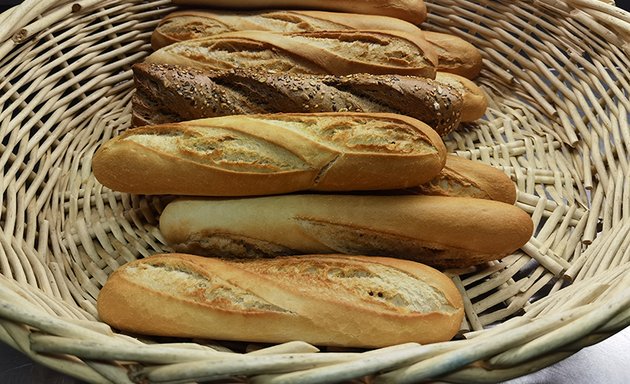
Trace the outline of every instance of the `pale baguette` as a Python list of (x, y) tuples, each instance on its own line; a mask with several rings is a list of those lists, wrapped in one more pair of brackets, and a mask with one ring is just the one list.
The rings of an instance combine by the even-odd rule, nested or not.
[(448, 155), (444, 167), (438, 176), (429, 182), (414, 188), (407, 189), (406, 192), (430, 195), (451, 196), (470, 197), (500, 201), (509, 204), (515, 204), (517, 196), (516, 186), (507, 174), (494, 167), (478, 161), (474, 161), (454, 155)]
[(229, 0), (172, 0), (176, 4), (235, 9), (264, 9), (268, 8), (303, 9), (338, 11), (351, 13), (383, 15), (401, 19), (415, 24), (419, 24), (426, 20), (427, 14), (427, 9), (423, 0), (241, 0), (237, 1)]
[(171, 13), (162, 19), (151, 36), (152, 49), (156, 50), (177, 42), (193, 39), (208, 37), (222, 33), (249, 30), (259, 30), (277, 32), (313, 32), (327, 30), (395, 30), (410, 34), (423, 36), (436, 51), (438, 57), (437, 70), (457, 74), (472, 79), (479, 75), (482, 65), (482, 58), (480, 52), (475, 46), (461, 38), (453, 35), (435, 32), (424, 31), (417, 26), (402, 20), (380, 15), (366, 15), (336, 12), (289, 10), (246, 12), (207, 10), (184, 10)]
[(236, 263), (218, 259), (179, 254), (153, 256), (126, 264), (111, 275), (98, 296), (97, 308), (100, 319), (117, 329), (141, 334), (269, 343), (278, 343), (299, 340), (316, 345), (350, 347), (382, 347), (409, 342), (428, 343), (450, 340), (459, 329), (463, 318), (462, 296), (448, 277), (432, 268), (417, 263), (387, 258), (334, 255), (319, 255), (270, 259)]
[(421, 184), (434, 178), (444, 166), (446, 150), (440, 136), (424, 123), (405, 116), (390, 114), (338, 113), (309, 114), (241, 115), (189, 121), (175, 124), (143, 127), (130, 130), (104, 144), (94, 156), (92, 166), (96, 178), (104, 185), (114, 190), (137, 194), (164, 194), (210, 196), (238, 196), (276, 194), (303, 190), (338, 191), (407, 188)]
[(285, 74), (246, 70), (206, 71), (195, 68), (161, 64), (138, 63), (133, 66), (136, 91), (132, 97), (133, 111), (133, 124), (137, 126), (161, 124), (227, 115), (289, 112), (293, 113), (338, 112), (382, 112), (402, 114), (424, 122), (443, 136), (456, 129), (459, 124), (463, 106), (463, 98), (459, 90), (434, 80), (416, 76), (359, 74), (343, 76), (323, 75)]
[(388, 196), (300, 194), (236, 199), (183, 199), (172, 202), (165, 208), (160, 218), (160, 230), (167, 242), (180, 252), (225, 257), (240, 257), (244, 258), (317, 253), (339, 253), (387, 256), (413, 260), (436, 267), (465, 267), (501, 258), (515, 251), (529, 240), (533, 231), (532, 220), (524, 211), (513, 205), (495, 201), (472, 198), (416, 195), (398, 195)]
[(146, 58), (146, 62), (197, 67), (209, 70), (223, 70), (239, 68), (290, 73), (346, 75), (357, 73), (410, 75), (434, 78), (437, 64), (437, 54), (430, 44), (421, 36), (397, 31), (329, 31), (294, 33), (282, 33), (263, 31), (244, 31), (225, 33), (206, 38), (184, 41), (167, 46), (156, 51)]

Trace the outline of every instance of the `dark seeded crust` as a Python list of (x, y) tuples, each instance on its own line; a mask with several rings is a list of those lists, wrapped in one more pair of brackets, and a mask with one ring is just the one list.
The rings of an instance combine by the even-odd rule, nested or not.
[(369, 75), (361, 74), (344, 76), (259, 73), (245, 70), (206, 71), (176, 66), (157, 64), (136, 64), (133, 68), (137, 90), (133, 98), (134, 125), (152, 125), (211, 117), (241, 114), (276, 113), (353, 112), (385, 112), (406, 115), (427, 123), (441, 135), (446, 135), (459, 125), (463, 102), (461, 94), (452, 87), (424, 78), (394, 75)]

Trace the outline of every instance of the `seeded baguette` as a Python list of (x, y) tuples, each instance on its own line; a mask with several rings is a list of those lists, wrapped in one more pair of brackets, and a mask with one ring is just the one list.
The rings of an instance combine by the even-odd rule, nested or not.
[(391, 114), (335, 113), (317, 114), (297, 114), (239, 115), (189, 121), (181, 123), (142, 127), (127, 131), (104, 144), (94, 156), (92, 167), (97, 180), (113, 190), (137, 194), (163, 194), (209, 196), (237, 196), (278, 194), (304, 190), (337, 191), (408, 188), (433, 179), (444, 166), (446, 150), (440, 136), (423, 122), (404, 116)]
[(153, 256), (126, 264), (111, 275), (98, 296), (97, 307), (100, 319), (115, 328), (135, 333), (152, 335), (272, 343), (300, 340), (316, 345), (367, 348), (388, 346), (407, 342), (430, 343), (450, 340), (459, 329), (463, 318), (462, 296), (448, 277), (432, 268), (416, 263), (388, 258), (317, 255), (238, 262), (180, 254)]
[(362, 112), (382, 112), (402, 114), (422, 121), (434, 129), (441, 135), (446, 135), (459, 125), (463, 102), (461, 94), (452, 87), (426, 78), (395, 75), (374, 75), (358, 74), (346, 76), (283, 74), (246, 70), (206, 71), (193, 68), (169, 65), (140, 63), (133, 66), (136, 91), (132, 99), (133, 109), (133, 122), (135, 126), (152, 125), (229, 115), (266, 113)]
[(164, 17), (154, 31), (151, 38), (152, 48), (156, 50), (177, 42), (211, 36), (223, 33), (250, 30), (258, 30), (287, 33), (344, 30), (395, 30), (415, 35), (423, 36), (436, 51), (438, 57), (437, 70), (457, 74), (472, 79), (478, 76), (482, 66), (482, 58), (478, 49), (464, 39), (448, 34), (420, 30), (418, 26), (402, 20), (385, 16), (319, 11), (290, 10), (245, 12), (212, 10), (184, 10), (174, 12)]
[(454, 155), (447, 155), (445, 166), (437, 177), (429, 182), (414, 188), (408, 188), (406, 192), (429, 195), (469, 197), (499, 201), (509, 204), (515, 204), (517, 196), (515, 183), (503, 171), (479, 161), (474, 161)]
[(225, 70), (239, 68), (290, 73), (344, 75), (357, 73), (410, 75), (434, 78), (436, 73), (437, 56), (435, 51), (422, 36), (396, 31), (327, 31), (296, 33), (282, 33), (263, 31), (241, 31), (220, 34), (212, 37), (184, 41), (161, 48), (146, 58), (145, 62), (189, 66), (211, 70)]
[(461, 121), (468, 122), (473, 122), (483, 117), (488, 107), (488, 98), (481, 88), (469, 79), (455, 74), (444, 72), (437, 72), (435, 80), (442, 84), (450, 86), (459, 91), (463, 97), (463, 103)]
[(251, 258), (320, 253), (337, 253), (393, 257), (412, 260), (439, 268), (462, 268), (501, 258), (515, 251), (529, 240), (533, 232), (532, 220), (524, 211), (513, 205), (495, 201), (472, 198), (416, 195), (395, 195), (383, 196), (298, 194), (237, 199), (179, 199), (167, 205), (160, 218), (160, 230), (167, 242), (179, 252), (220, 257)]
[(172, 0), (176, 4), (221, 8), (254, 9), (283, 8), (288, 9), (311, 9), (316, 10), (339, 11), (348, 13), (371, 14), (387, 16), (404, 20), (414, 24), (419, 24), (426, 20), (427, 14), (427, 10), (423, 0), (242, 0), (238, 1), (226, 0)]

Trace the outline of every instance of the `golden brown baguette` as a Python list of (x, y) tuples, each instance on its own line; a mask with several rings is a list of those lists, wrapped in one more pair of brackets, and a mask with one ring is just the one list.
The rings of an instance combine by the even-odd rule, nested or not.
[(371, 14), (387, 16), (402, 19), (414, 24), (419, 24), (426, 20), (427, 14), (427, 10), (423, 0), (241, 0), (237, 1), (227, 0), (172, 0), (176, 4), (189, 5), (207, 7), (238, 9), (266, 9), (270, 8), (303, 9), (334, 11), (339, 11), (348, 13)]
[(447, 155), (445, 166), (436, 178), (418, 187), (407, 189), (406, 192), (430, 195), (470, 197), (500, 201), (509, 204), (515, 204), (517, 196), (515, 183), (503, 171), (479, 161), (474, 161), (454, 155)]
[(344, 75), (357, 73), (410, 75), (435, 78), (437, 59), (435, 51), (422, 36), (396, 31), (352, 31), (329, 31), (294, 33), (282, 33), (263, 31), (243, 31), (226, 33), (206, 38), (184, 41), (167, 46), (156, 51), (146, 58), (146, 62), (189, 66), (214, 70), (224, 70), (238, 68), (295, 73)]
[(425, 31), (423, 35), (435, 50), (438, 57), (438, 71), (448, 73), (452, 73), (470, 79), (474, 79), (478, 77), (482, 68), (482, 59), (481, 52), (474, 46), (465, 40), (451, 35), (437, 32)]
[(435, 80), (441, 83), (451, 86), (460, 91), (463, 97), (463, 103), (461, 120), (467, 122), (473, 122), (483, 117), (488, 107), (488, 100), (487, 96), (479, 86), (469, 79), (455, 74), (444, 72), (437, 72)]
[(386, 256), (412, 260), (438, 268), (449, 267), (461, 268), (501, 258), (515, 251), (529, 240), (533, 231), (532, 220), (524, 211), (513, 205), (495, 201), (463, 197), (412, 195), (381, 196), (300, 194), (236, 199), (181, 199), (168, 204), (160, 218), (160, 230), (167, 242), (180, 252), (213, 256), (249, 258), (318, 253), (337, 253)]
[(424, 32), (417, 26), (402, 20), (380, 15), (368, 15), (320, 11), (289, 10), (245, 12), (209, 10), (185, 10), (174, 12), (163, 18), (152, 34), (151, 43), (154, 50), (178, 42), (192, 39), (208, 37), (222, 33), (249, 30), (259, 30), (277, 32), (313, 32), (327, 30), (395, 30), (415, 35), (422, 35), (436, 51), (438, 58), (437, 70), (457, 74), (472, 79), (478, 76), (482, 66), (481, 54), (477, 48), (463, 39), (452, 35), (434, 32)]
[(207, 71), (194, 68), (161, 64), (138, 63), (133, 66), (136, 91), (132, 99), (134, 126), (152, 125), (229, 115), (266, 113), (365, 112), (382, 112), (402, 114), (422, 121), (434, 129), (441, 135), (445, 135), (458, 127), (462, 111), (462, 95), (452, 87), (430, 79), (415, 76), (358, 74), (345, 76), (290, 74), (273, 73), (247, 70)]
[(434, 178), (444, 166), (446, 150), (440, 136), (423, 122), (404, 116), (391, 114), (340, 113), (301, 114), (239, 115), (197, 120), (174, 124), (136, 128), (112, 139), (103, 145), (94, 156), (92, 167), (96, 177), (103, 185), (118, 191), (139, 194), (165, 194), (211, 196), (233, 196), (274, 194), (306, 190), (331, 191), (405, 188), (421, 184)]
[(117, 329), (140, 334), (271, 343), (279, 343), (300, 340), (316, 345), (367, 348), (388, 346), (407, 342), (430, 343), (450, 340), (459, 329), (463, 318), (462, 298), (454, 284), (446, 275), (422, 264), (386, 258), (333, 255), (318, 255), (237, 262), (180, 254), (153, 256), (126, 264), (111, 275), (98, 296), (97, 307), (100, 319)]

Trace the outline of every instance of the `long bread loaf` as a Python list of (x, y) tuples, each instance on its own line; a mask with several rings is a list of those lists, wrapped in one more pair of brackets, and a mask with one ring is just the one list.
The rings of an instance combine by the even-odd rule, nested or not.
[(501, 258), (515, 251), (529, 240), (533, 231), (532, 220), (524, 211), (512, 205), (496, 201), (462, 197), (411, 195), (379, 196), (301, 194), (235, 199), (181, 199), (168, 204), (160, 218), (160, 230), (169, 244), (179, 251), (194, 254), (248, 258), (317, 253), (337, 253), (388, 256), (412, 260), (436, 267), (465, 267)]
[(291, 10), (244, 12), (209, 10), (184, 10), (173, 12), (162, 19), (154, 31), (151, 38), (152, 48), (156, 50), (168, 45), (182, 41), (213, 36), (222, 33), (249, 30), (259, 30), (277, 32), (309, 32), (341, 30), (395, 30), (415, 35), (422, 35), (436, 51), (438, 57), (437, 70), (457, 74), (471, 79), (478, 76), (482, 67), (482, 58), (478, 49), (463, 39), (452, 35), (436, 32), (424, 31), (415, 25), (402, 20), (380, 15), (366, 15), (335, 12)]
[(206, 38), (184, 41), (167, 46), (156, 51), (146, 58), (146, 62), (190, 66), (212, 70), (222, 70), (239, 68), (272, 71), (283, 73), (299, 73), (345, 75), (357, 73), (410, 75), (434, 78), (437, 64), (437, 55), (435, 51), (422, 36), (396, 31), (329, 31), (294, 33), (282, 33), (263, 31), (240, 31), (221, 34)]
[(127, 131), (104, 144), (94, 156), (92, 166), (96, 178), (107, 187), (118, 191), (139, 194), (165, 194), (211, 196), (235, 196), (277, 194), (303, 190), (338, 191), (406, 188), (419, 185), (434, 178), (444, 166), (446, 150), (440, 136), (423, 122), (404, 116), (391, 114), (339, 113), (322, 114), (298, 114), (240, 115), (190, 121), (167, 125), (142, 127)]
[[(135, 126), (160, 124), (227, 115), (269, 113), (360, 112), (382, 112), (402, 114), (422, 121), (434, 129), (441, 135), (446, 135), (458, 126), (463, 106), (463, 97), (453, 87), (430, 79), (412, 76), (359, 74), (343, 76), (323, 75), (283, 74), (247, 70), (205, 71), (193, 68), (169, 65), (140, 63), (133, 66), (136, 91), (133, 97), (133, 122)], [(473, 112), (466, 111), (467, 116)]]
[(450, 340), (459, 329), (463, 318), (463, 307), (461, 295), (448, 276), (421, 264), (387, 258), (320, 255), (259, 260), (240, 263), (181, 254), (153, 256), (126, 264), (111, 275), (98, 296), (97, 309), (101, 319), (115, 328), (136, 333), (154, 335), (274, 343), (302, 340), (315, 345), (353, 347), (381, 347), (408, 342), (429, 343)]
[(237, 1), (229, 0), (172, 0), (176, 4), (191, 5), (205, 7), (227, 8), (232, 9), (266, 9), (271, 8), (296, 9), (304, 9), (338, 11), (348, 13), (371, 14), (388, 16), (401, 19), (416, 24), (422, 23), (427, 18), (427, 10), (423, 0), (241, 0)]

